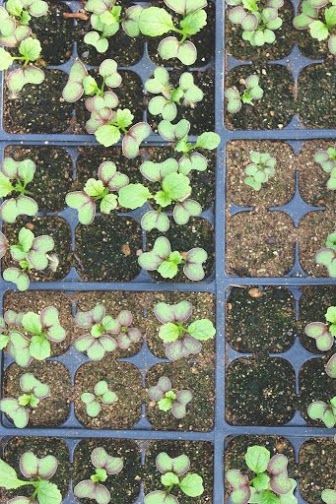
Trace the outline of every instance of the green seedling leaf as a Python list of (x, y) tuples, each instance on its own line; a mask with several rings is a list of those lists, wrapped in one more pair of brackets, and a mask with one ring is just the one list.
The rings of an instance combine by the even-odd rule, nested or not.
[(207, 0), (164, 0), (165, 5), (171, 9), (175, 12), (184, 16), (191, 13), (207, 7)]
[(194, 64), (197, 58), (197, 51), (195, 46), (192, 42), (188, 40), (184, 42), (180, 42), (177, 38), (173, 36), (169, 36), (161, 41), (158, 47), (158, 52), (160, 56), (163, 60), (168, 60), (173, 58), (177, 58), (179, 60), (185, 65), (190, 66)]
[(38, 85), (44, 81), (45, 77), (43, 70), (32, 65), (27, 66), (18, 68), (10, 72), (6, 77), (7, 86), (11, 93), (13, 97), (16, 97), (22, 90), (24, 86), (29, 84)]
[(270, 452), (266, 448), (259, 446), (253, 446), (248, 448), (245, 456), (245, 460), (246, 464), (254, 473), (259, 474), (265, 472), (270, 461)]
[(336, 504), (336, 490), (328, 489), (326, 489), (322, 491), (321, 496), (322, 499), (325, 504)]
[(9, 490), (16, 489), (29, 484), (27, 481), (23, 481), (18, 478), (15, 470), (8, 464), (4, 461), (0, 459), (0, 486), (4, 488)]
[(33, 216), (37, 214), (38, 210), (38, 206), (35, 200), (27, 196), (19, 196), (19, 199), (9, 199), (4, 201), (0, 208), (0, 215), (2, 219), (6, 222), (10, 223), (14, 223), (19, 215), (24, 215)]
[(20, 54), (24, 57), (27, 62), (35, 61), (39, 59), (41, 55), (42, 48), (40, 43), (39, 40), (29, 37), (21, 42), (19, 46), (19, 50)]
[(11, 268), (6, 268), (3, 273), (3, 277), (5, 281), (14, 283), (17, 287), (19, 291), (24, 291), (28, 290), (30, 284), (30, 280), (27, 274), (23, 272), (17, 268), (13, 267), (9, 267)]
[(187, 496), (192, 497), (197, 497), (203, 494), (204, 492), (203, 482), (203, 478), (197, 474), (193, 473), (189, 473), (184, 477), (180, 483), (180, 488)]
[(120, 189), (119, 194), (119, 205), (125, 208), (133, 210), (137, 208), (141, 208), (148, 200), (152, 198), (152, 194), (150, 192), (146, 187), (141, 184), (137, 183), (138, 184), (130, 184)]
[(206, 341), (210, 339), (213, 339), (216, 333), (216, 330), (211, 321), (207, 319), (202, 319), (194, 322), (188, 326), (188, 333), (194, 338), (200, 341)]
[(167, 232), (170, 227), (170, 223), (169, 219), (167, 215), (161, 212), (157, 211), (149, 211), (142, 217), (141, 222), (141, 228), (147, 231), (152, 231), (153, 229), (157, 229), (161, 232)]
[(174, 496), (169, 494), (163, 491), (157, 490), (157, 491), (150, 492), (152, 493), (146, 495), (144, 501), (145, 504), (179, 504), (179, 503), (178, 499)]
[(172, 173), (177, 173), (179, 169), (179, 164), (174, 158), (170, 158), (160, 163), (149, 161), (143, 162), (140, 167), (140, 171), (144, 177), (148, 180), (152, 182), (160, 182), (168, 175)]
[(140, 34), (139, 20), (143, 9), (140, 5), (134, 5), (126, 10), (124, 19), (122, 22), (122, 27), (125, 33), (130, 37), (134, 38), (139, 36)]
[(139, 19), (139, 28), (142, 34), (151, 37), (155, 37), (163, 35), (173, 29), (174, 27), (172, 16), (164, 9), (156, 7), (149, 7), (148, 9), (144, 9), (141, 13)]
[(8, 52), (4, 49), (0, 47), (0, 71), (2, 71), (6, 70), (13, 64), (14, 60), (14, 59), (9, 52)]

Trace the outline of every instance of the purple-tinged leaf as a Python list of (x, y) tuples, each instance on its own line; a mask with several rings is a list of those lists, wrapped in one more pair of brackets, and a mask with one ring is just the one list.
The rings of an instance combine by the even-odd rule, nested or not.
[(70, 103), (78, 101), (82, 96), (84, 92), (83, 79), (89, 74), (81, 60), (76, 60), (72, 66), (69, 75), (68, 81), (62, 93), (64, 100)]
[(101, 181), (103, 181), (104, 185), (108, 187), (110, 191), (117, 191), (121, 188), (125, 186), (129, 183), (129, 178), (125, 175), (120, 172), (118, 172), (115, 163), (109, 161), (101, 163), (98, 169), (98, 176)]
[(122, 143), (122, 149), (124, 156), (128, 158), (128, 159), (132, 159), (138, 156), (141, 143), (152, 133), (151, 127), (147, 123), (143, 122), (139, 122), (130, 128), (128, 132), (124, 137)]
[(0, 234), (0, 258), (4, 257), (4, 256), (9, 249), (9, 243), (7, 239), (3, 233), (1, 231)]
[(293, 487), (292, 480), (288, 476), (288, 460), (286, 456), (281, 454), (276, 454), (278, 455), (273, 456), (269, 462), (267, 468), (267, 470), (271, 478), (270, 481), (270, 485), (273, 491), (279, 495), (286, 494), (290, 492)]
[(95, 218), (96, 214), (96, 204), (95, 200), (88, 195), (82, 191), (77, 191), (66, 194), (66, 203), (69, 207), (77, 210), (79, 222), (84, 225), (88, 225), (92, 224)]
[(39, 85), (44, 81), (45, 77), (43, 70), (33, 65), (29, 65), (27, 66), (18, 68), (12, 71), (7, 75), (6, 80), (9, 91), (10, 90), (12, 97), (17, 97), (22, 90), (24, 86), (28, 84)]
[(183, 268), (184, 273), (187, 277), (189, 279), (193, 281), (199, 281), (203, 279), (205, 275), (204, 268), (203, 270), (202, 264), (207, 260), (208, 256), (207, 252), (201, 248), (194, 248), (187, 252), (185, 264)]
[(333, 354), (332, 356), (327, 363), (325, 367), (325, 368), (327, 375), (331, 377), (332, 378), (336, 378), (336, 354)]
[(74, 489), (74, 493), (76, 497), (81, 498), (86, 498), (94, 500), (99, 504), (109, 504), (111, 498), (110, 493), (106, 487), (100, 483), (96, 483), (91, 480), (83, 480), (76, 485)]
[(188, 40), (182, 43), (174, 36), (170, 36), (163, 39), (160, 43), (158, 47), (158, 52), (162, 59), (167, 60), (174, 58), (178, 59), (185, 65), (190, 66), (194, 64), (197, 58), (197, 51), (195, 46), (192, 42)]
[(85, 102), (85, 106), (87, 110), (91, 113), (95, 111), (98, 112), (103, 109), (113, 109), (117, 108), (119, 104), (119, 100), (117, 95), (112, 91), (106, 91), (103, 96), (94, 96), (86, 98)]

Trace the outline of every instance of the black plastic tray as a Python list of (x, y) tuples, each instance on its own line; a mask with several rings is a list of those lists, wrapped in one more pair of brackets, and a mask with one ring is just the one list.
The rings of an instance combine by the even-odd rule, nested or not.
[[(336, 285), (336, 280), (321, 278), (308, 278), (300, 265), (298, 244), (296, 248), (295, 266), (287, 276), (276, 278), (260, 278), (230, 276), (226, 274), (225, 251), (225, 214), (226, 208), (225, 159), (227, 143), (233, 140), (285, 140), (297, 149), (304, 140), (320, 138), (334, 138), (334, 130), (311, 130), (303, 129), (296, 117), (283, 130), (250, 131), (228, 130), (224, 125), (224, 73), (238, 64), (250, 64), (246, 62), (239, 62), (231, 57), (226, 57), (224, 39), (224, 0), (216, 0), (216, 49), (214, 61), (201, 70), (211, 67), (215, 69), (215, 128), (222, 140), (217, 152), (216, 183), (216, 204), (214, 213), (209, 209), (201, 215), (215, 225), (215, 269), (213, 275), (196, 284), (155, 282), (144, 270), (132, 282), (83, 282), (74, 267), (62, 281), (52, 282), (32, 282), (29, 290), (53, 290), (70, 292), (85, 291), (148, 291), (209, 292), (216, 296), (216, 366), (215, 370), (216, 396), (214, 427), (211, 432), (177, 432), (152, 430), (145, 414), (145, 408), (138, 423), (130, 430), (95, 430), (86, 428), (79, 423), (74, 414), (74, 404), (72, 403), (68, 420), (61, 427), (49, 428), (33, 428), (17, 429), (1, 415), (0, 438), (11, 436), (56, 436), (64, 439), (72, 455), (75, 445), (83, 438), (126, 438), (139, 440), (154, 439), (196, 441), (207, 441), (213, 443), (214, 459), (213, 504), (224, 504), (224, 452), (227, 438), (240, 434), (283, 435), (294, 445), (296, 457), (302, 444), (312, 436), (335, 436), (336, 430), (319, 427), (308, 427), (298, 411), (288, 424), (276, 427), (254, 426), (232, 426), (225, 421), (225, 365), (237, 358), (249, 355), (234, 351), (225, 341), (225, 302), (232, 285), (285, 286), (292, 292), (297, 304), (295, 313), (298, 317), (301, 287), (312, 285)], [(10, 134), (3, 130), (2, 116), (0, 119), (0, 156), (3, 157), (5, 148), (9, 146), (63, 146), (72, 157), (74, 173), (78, 147), (86, 145), (96, 145), (95, 137), (88, 135), (46, 134)], [(318, 356), (307, 351), (296, 336), (295, 344), (286, 352), (275, 354), (288, 360), (295, 370), (297, 392), (299, 370), (304, 362)], [(304, 57), (295, 46), (288, 58), (275, 62), (288, 66), (296, 79), (300, 71), (312, 61)], [(284, 209), (296, 224), (304, 214), (313, 209), (302, 202), (296, 185), (296, 192), (292, 201)], [(65, 355), (51, 359), (63, 362), (68, 368), (73, 379), (77, 368), (88, 359), (71, 347)], [(143, 369), (163, 360), (155, 358), (144, 342), (141, 352), (128, 360)], [(149, 58), (146, 43), (142, 60), (130, 69), (138, 74), (144, 83), (155, 67)], [(78, 222), (75, 210), (67, 209), (57, 214), (65, 218), (71, 228), (73, 248), (75, 246), (74, 233)], [(164, 142), (155, 134), (148, 139), (148, 145), (165, 146)], [(0, 280), (0, 295), (2, 300), (5, 293), (12, 289), (12, 285)], [(6, 356), (0, 356), (1, 373), (12, 361)], [(68, 504), (77, 502), (71, 489), (64, 501)], [(69, 73), (70, 61), (56, 68)], [(142, 210), (129, 214), (139, 220), (143, 212)], [(65, 1), (75, 11), (78, 1)], [(0, 110), (3, 110), (2, 79), (0, 93)], [(241, 207), (233, 207), (232, 213), (247, 210)], [(305, 503), (298, 488), (297, 495), (300, 503)], [(143, 232), (143, 244), (145, 248), (146, 236)], [(142, 492), (137, 502), (143, 502)], [(75, 43), (73, 57), (77, 56)]]

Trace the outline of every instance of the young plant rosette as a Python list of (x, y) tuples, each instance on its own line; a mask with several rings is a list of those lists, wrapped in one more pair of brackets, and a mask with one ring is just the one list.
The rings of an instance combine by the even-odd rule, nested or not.
[(326, 150), (320, 150), (315, 153), (314, 157), (314, 161), (322, 167), (323, 171), (329, 174), (329, 178), (327, 184), (327, 189), (332, 190), (336, 190), (336, 149), (331, 147)]
[(103, 447), (98, 447), (93, 450), (91, 454), (91, 462), (95, 470), (89, 479), (81, 481), (74, 487), (74, 493), (76, 497), (80, 499), (84, 498), (94, 500), (99, 504), (109, 504), (111, 500), (110, 490), (107, 488), (109, 476), (113, 476), (119, 474), (123, 468), (123, 458), (110, 456)]
[(156, 468), (161, 474), (161, 483), (165, 490), (156, 490), (146, 495), (144, 500), (145, 504), (176, 504), (183, 503), (171, 493), (176, 489), (180, 489), (187, 497), (198, 497), (204, 493), (203, 478), (197, 473), (190, 472), (190, 459), (184, 454), (172, 459), (167, 453), (163, 452), (156, 457)]
[(86, 392), (81, 395), (81, 400), (85, 405), (87, 414), (92, 418), (97, 417), (100, 413), (102, 409), (102, 405), (111, 405), (117, 402), (118, 398), (117, 394), (109, 389), (108, 383), (103, 380), (97, 383), (94, 388), (94, 392), (90, 393)]
[(288, 461), (287, 457), (281, 454), (276, 454), (271, 459), (271, 454), (266, 448), (259, 446), (253, 446), (248, 448), (245, 456), (245, 461), (249, 470), (256, 474), (250, 481), (248, 476), (244, 474), (238, 469), (231, 469), (226, 472), (226, 480), (232, 488), (231, 499), (232, 503), (237, 504), (259, 503), (282, 504), (297, 504), (298, 501), (294, 494), (296, 486), (296, 481), (288, 477)]
[(25, 228), (21, 228), (18, 234), (18, 243), (10, 245), (4, 234), (0, 232), (0, 258), (2, 258), (9, 252), (13, 261), (17, 263), (19, 267), (8, 267), (3, 272), (3, 276), (4, 280), (14, 283), (20, 291), (24, 291), (28, 289), (30, 284), (30, 280), (28, 273), (33, 270), (42, 271), (49, 267), (54, 271), (58, 263), (57, 257), (53, 254), (51, 255), (47, 254), (54, 249), (54, 240), (49, 235), (43, 235), (36, 237), (33, 232)]
[(75, 345), (76, 349), (81, 352), (86, 352), (88, 357), (92, 360), (99, 360), (103, 359), (106, 353), (115, 351), (118, 347), (123, 350), (127, 350), (135, 343), (139, 342), (143, 336), (138, 328), (132, 326), (133, 320), (133, 316), (131, 312), (127, 310), (122, 310), (115, 320), (110, 315), (106, 315), (106, 307), (102, 304), (97, 304), (95, 308), (86, 312), (77, 312), (75, 319), (76, 326), (90, 331), (82, 335), (76, 340)]
[(216, 333), (216, 330), (212, 322), (208, 319), (203, 319), (197, 320), (189, 324), (184, 324), (192, 317), (193, 307), (189, 301), (182, 301), (173, 305), (162, 302), (158, 303), (154, 308), (154, 314), (157, 319), (162, 325), (159, 330), (159, 337), (164, 343), (166, 357), (170, 360), (174, 361), (191, 355), (200, 353), (202, 349), (202, 342), (213, 339)]
[(93, 223), (96, 216), (97, 206), (102, 214), (108, 215), (117, 208), (118, 202), (117, 194), (121, 188), (128, 185), (129, 181), (128, 177), (117, 170), (116, 164), (111, 161), (105, 161), (98, 167), (98, 179), (90, 178), (86, 183), (83, 191), (77, 191), (66, 194), (66, 202), (68, 206), (78, 211), (78, 218), (80, 223), (84, 225), (89, 225)]
[(240, 83), (244, 90), (240, 92), (236, 85), (226, 89), (225, 93), (225, 97), (227, 100), (227, 111), (232, 114), (238, 113), (242, 108), (244, 104), (254, 106), (256, 102), (261, 100), (263, 96), (264, 92), (259, 83), (259, 78), (256, 74), (252, 74), (245, 79), (241, 79)]
[(165, 376), (159, 378), (157, 385), (149, 388), (148, 393), (150, 400), (155, 401), (159, 409), (164, 412), (171, 412), (176, 419), (181, 419), (185, 417), (187, 413), (186, 408), (191, 401), (193, 397), (192, 393), (188, 390), (175, 390), (170, 379)]
[(58, 461), (54, 456), (48, 455), (42, 458), (38, 458), (33, 452), (29, 451), (21, 455), (19, 463), (20, 471), (25, 480), (19, 479), (15, 470), (8, 464), (4, 461), (0, 459), (0, 487), (9, 490), (15, 490), (25, 486), (34, 487), (30, 497), (20, 496), (7, 500), (7, 504), (61, 504), (62, 500), (62, 495), (56, 484), (50, 481), (56, 472), (58, 467)]
[(262, 152), (250, 151), (250, 162), (245, 168), (245, 174), (247, 175), (244, 179), (244, 183), (249, 186), (254, 190), (258, 191), (262, 188), (262, 184), (267, 183), (269, 179), (275, 176), (276, 158), (272, 157), (268, 152)]
[(24, 373), (20, 379), (20, 388), (24, 393), (16, 399), (14, 398), (5, 398), (0, 401), (0, 410), (10, 417), (13, 421), (15, 426), (18, 428), (25, 428), (28, 424), (31, 410), (36, 408), (40, 402), (40, 401), (49, 396), (50, 390), (48, 385), (41, 383), (32, 373)]
[(208, 258), (208, 254), (204, 249), (197, 247), (192, 249), (187, 252), (172, 251), (171, 245), (169, 241), (166, 237), (160, 236), (162, 237), (157, 238), (151, 251), (142, 253), (137, 260), (142, 269), (149, 271), (156, 271), (165, 279), (172, 279), (178, 274), (180, 266), (182, 266), (184, 275), (191, 281), (200, 281), (206, 276), (203, 268), (203, 264)]

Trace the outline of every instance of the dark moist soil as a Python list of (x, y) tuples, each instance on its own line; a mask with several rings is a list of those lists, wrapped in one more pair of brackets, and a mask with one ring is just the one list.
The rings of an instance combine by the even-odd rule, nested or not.
[(163, 430), (207, 431), (211, 430), (213, 426), (214, 410), (214, 370), (204, 365), (200, 356), (199, 362), (189, 362), (184, 359), (168, 364), (160, 364), (153, 367), (148, 371), (146, 383), (147, 387), (156, 386), (160, 377), (166, 376), (171, 380), (174, 390), (178, 391), (183, 390), (189, 390), (193, 395), (192, 401), (187, 406), (187, 413), (185, 417), (181, 419), (175, 419), (171, 412), (162, 412), (155, 401), (150, 401), (146, 394), (148, 408), (147, 413), (149, 419), (156, 429)]
[(35, 173), (34, 180), (29, 184), (28, 188), (33, 194), (32, 196), (38, 204), (40, 211), (50, 212), (59, 211), (65, 208), (65, 198), (67, 193), (71, 190), (72, 178), (72, 163), (70, 155), (64, 149), (56, 147), (29, 147), (27, 148), (12, 146), (6, 149), (6, 156), (12, 157), (18, 161), (29, 159), (35, 162), (37, 168)]
[(227, 220), (227, 240), (226, 261), (228, 273), (239, 276), (251, 276), (270, 277), (283, 276), (291, 270), (294, 264), (294, 246), (295, 240), (292, 220), (287, 214), (280, 212), (266, 211), (260, 208), (260, 211), (250, 212), (241, 212), (230, 217), (228, 211)]
[[(104, 304), (106, 308), (106, 313), (116, 319), (122, 310), (127, 310), (131, 311), (133, 318), (132, 326), (139, 329), (144, 339), (146, 331), (146, 321), (144, 320), (143, 297), (143, 293), (123, 292), (118, 291), (108, 292), (92, 291), (94, 292), (84, 292), (76, 294), (76, 299), (77, 311), (88, 311), (92, 309), (98, 304)], [(126, 350), (117, 349), (112, 353), (107, 354), (114, 357), (128, 357), (136, 354), (141, 350), (142, 340), (134, 343)], [(73, 343), (80, 336), (86, 333), (87, 331), (74, 326), (73, 333)]]
[(323, 128), (325, 129), (334, 128), (336, 119), (336, 107), (334, 91), (336, 84), (336, 71), (333, 64), (313, 64), (303, 69), (299, 76), (298, 83), (298, 108), (301, 120), (305, 127), (310, 128)]
[[(120, 87), (112, 90), (116, 93), (119, 99), (119, 103), (118, 108), (126, 108), (130, 110), (134, 116), (133, 124), (143, 121), (144, 99), (143, 87), (141, 80), (137, 74), (131, 71), (120, 71), (120, 75), (122, 76), (122, 83)], [(85, 95), (75, 104), (76, 116), (76, 120), (75, 133), (86, 133), (85, 124), (89, 119), (91, 114), (85, 109)], [(90, 74), (95, 77), (100, 86), (100, 81), (99, 76), (97, 79), (97, 71), (91, 71)]]
[(282, 352), (288, 350), (294, 342), (295, 330), (295, 301), (292, 294), (286, 289), (273, 287), (233, 287), (227, 301), (226, 323), (227, 339), (231, 347), (240, 352), (251, 352), (255, 354)]
[[(335, 396), (335, 380), (328, 376), (325, 371), (325, 366), (329, 359), (325, 356), (324, 357), (312, 359), (304, 363), (304, 364), (300, 370), (299, 381), (300, 379), (300, 386), (299, 407), (302, 415), (308, 423), (309, 425), (318, 426), (324, 426), (323, 422), (311, 420), (307, 414), (307, 407), (314, 401), (323, 401), (328, 403), (333, 396)], [(328, 357), (330, 358), (333, 352), (329, 352)]]
[[(245, 435), (238, 436), (229, 438), (225, 451), (225, 469), (226, 473), (230, 469), (240, 469), (242, 473), (248, 475), (250, 481), (255, 475), (255, 474), (247, 468), (245, 461), (245, 455), (248, 448), (254, 446), (263, 446), (269, 450), (272, 456), (280, 453), (288, 457), (289, 462), (288, 469), (289, 475), (292, 479), (297, 477), (294, 449), (287, 439), (279, 436), (267, 436)], [(225, 498), (225, 503), (228, 503), (229, 497), (231, 493), (231, 488), (227, 484)]]
[[(214, 131), (214, 115), (215, 111), (214, 98), (214, 73), (212, 69), (208, 69), (204, 71), (199, 71), (191, 72), (194, 78), (194, 82), (204, 93), (204, 97), (202, 101), (196, 104), (194, 108), (187, 107), (183, 106), (183, 99), (181, 105), (177, 106), (178, 110), (178, 114), (176, 118), (173, 122), (175, 123), (182, 119), (188, 120), (191, 124), (190, 134), (200, 134), (206, 131)], [(176, 72), (170, 72), (170, 82), (176, 89), (179, 85), (179, 79), (184, 72), (180, 71)], [(155, 132), (157, 132), (157, 127), (162, 119), (162, 116), (152, 116), (148, 111), (149, 123)], [(147, 105), (155, 95), (148, 93), (147, 96)]]
[[(16, 224), (12, 225), (6, 224), (4, 227), (4, 233), (11, 244), (18, 243), (18, 233), (22, 227), (26, 227), (32, 231), (36, 237), (40, 236), (44, 234), (52, 237), (55, 244), (54, 250), (49, 253), (49, 255), (56, 254), (59, 261), (57, 271), (53, 272), (50, 268), (42, 271), (32, 270), (29, 273), (29, 278), (33, 281), (55, 281), (63, 278), (68, 274), (72, 264), (71, 241), (71, 234), (69, 226), (63, 218), (57, 217), (51, 217), (37, 217), (36, 218), (22, 217), (18, 218)], [(10, 266), (17, 267), (18, 263), (12, 260), (8, 253), (2, 261), (2, 265), (3, 269)]]
[(142, 248), (142, 237), (140, 225), (135, 219), (128, 217), (119, 217), (114, 214), (107, 216), (100, 216), (95, 219), (94, 226), (86, 226), (79, 224), (76, 230), (76, 252), (75, 257), (77, 270), (83, 280), (88, 281), (129, 281), (135, 278), (139, 274), (141, 269), (138, 263), (137, 254)]
[(45, 79), (41, 85), (33, 85), (29, 84), (25, 86), (18, 97), (14, 99), (10, 99), (7, 87), (5, 88), (4, 109), (4, 128), (9, 133), (63, 133), (70, 127), (72, 112), (72, 105), (65, 102), (62, 97), (62, 91), (66, 84), (67, 80), (67, 75), (63, 72), (59, 70), (52, 70), (44, 69), (45, 75)]
[(297, 167), (300, 176), (299, 181), (299, 187), (301, 196), (304, 200), (307, 203), (314, 206), (331, 206), (331, 208), (335, 208), (335, 191), (330, 190), (327, 188), (327, 184), (330, 174), (326, 173), (319, 164), (314, 161), (314, 155), (320, 150), (326, 150), (330, 147), (335, 147), (335, 142), (332, 140), (315, 140), (313, 141), (305, 142), (302, 147), (300, 154), (297, 160)]
[[(215, 4), (210, 1), (207, 8), (205, 9), (207, 13), (207, 25), (198, 33), (189, 39), (197, 47), (197, 61), (191, 66), (196, 67), (201, 67), (210, 62), (214, 58), (215, 44), (215, 30), (214, 28), (216, 24), (215, 13)], [(154, 38), (148, 37), (148, 48), (149, 56), (156, 65), (167, 66), (167, 65), (176, 68), (182, 68), (186, 71), (186, 67), (176, 57), (165, 61), (159, 55), (157, 51), (160, 41), (169, 36), (176, 36), (180, 40), (179, 35), (173, 32), (169, 32), (163, 36)], [(158, 0), (155, 4), (156, 6), (166, 8), (173, 17), (175, 22), (175, 26), (179, 27), (179, 23), (182, 18), (176, 14), (174, 17), (174, 12), (167, 8), (164, 4), (163, 0)]]
[(334, 217), (334, 213), (332, 210), (324, 211), (312, 212), (308, 214), (301, 220), (298, 232), (298, 239), (300, 247), (300, 262), (303, 269), (309, 276), (324, 277), (328, 277), (326, 266), (317, 265), (315, 261), (316, 252), (325, 247), (325, 242), (328, 235), (334, 231), (335, 226)]
[[(233, 25), (226, 16), (225, 32), (226, 48), (227, 53), (239, 60), (252, 60), (254, 61), (268, 59), (283, 59), (291, 52), (294, 40), (292, 23), (293, 21), (293, 8), (292, 3), (288, 0), (286, 0), (284, 6), (279, 11), (279, 15), (283, 20), (283, 24), (281, 28), (274, 31), (276, 36), (276, 40), (274, 44), (266, 44), (261, 47), (254, 47), (250, 45), (250, 43), (242, 39), (242, 28), (238, 25)], [(225, 12), (229, 13), (229, 9)]]
[[(214, 227), (206, 219), (194, 218), (190, 218), (188, 225), (180, 226), (174, 223), (172, 219), (170, 228), (165, 235), (171, 243), (172, 251), (187, 252), (193, 248), (202, 247), (208, 254), (208, 259), (203, 265), (205, 273), (205, 278), (209, 277), (213, 272), (214, 266)], [(164, 279), (156, 272), (149, 272), (154, 279), (158, 281), (181, 282), (192, 282), (183, 274), (183, 266), (181, 265), (178, 274), (172, 280)], [(156, 230), (147, 234), (147, 251), (152, 250), (155, 240), (163, 234)]]
[(174, 458), (183, 454), (188, 456), (190, 460), (190, 472), (199, 474), (203, 479), (204, 492), (201, 496), (192, 498), (187, 496), (179, 490), (175, 490), (171, 493), (178, 498), (179, 502), (186, 504), (209, 504), (213, 502), (212, 492), (213, 484), (213, 444), (204, 442), (187, 442), (165, 441), (154, 441), (149, 443), (146, 451), (145, 468), (144, 489), (146, 494), (156, 490), (160, 490), (163, 488), (160, 481), (161, 473), (156, 469), (155, 459), (159, 453), (166, 452), (169, 456)]
[(35, 361), (27, 367), (23, 369), (16, 364), (11, 364), (5, 371), (3, 387), (3, 396), (17, 398), (24, 393), (19, 385), (20, 377), (26, 373), (32, 373), (39, 381), (50, 386), (50, 396), (42, 400), (35, 409), (31, 409), (29, 422), (29, 426), (38, 427), (57, 426), (65, 422), (69, 414), (69, 409), (72, 396), (71, 381), (69, 373), (66, 367), (62, 363), (52, 361), (40, 362)]
[(335, 439), (331, 438), (316, 438), (310, 439), (303, 444), (301, 448), (299, 457), (300, 479), (300, 493), (307, 503), (312, 504), (322, 504), (321, 493), (324, 489), (331, 488), (335, 488), (335, 470), (336, 448)]
[(325, 352), (320, 352), (316, 346), (315, 340), (305, 335), (304, 330), (307, 324), (314, 322), (320, 322), (325, 323), (326, 321), (325, 317), (328, 307), (336, 305), (335, 287), (331, 286), (304, 286), (302, 289), (302, 295), (300, 299), (300, 308), (298, 326), (301, 342), (306, 349), (316, 354), (325, 354)]
[(51, 343), (52, 356), (60, 355), (66, 352), (70, 345), (73, 331), (72, 305), (70, 296), (63, 292), (39, 291), (31, 291), (29, 293), (14, 292), (10, 291), (5, 294), (4, 305), (4, 311), (11, 310), (26, 313), (30, 311), (38, 313), (43, 309), (51, 305), (59, 310), (59, 319), (61, 326), (67, 331), (67, 337), (63, 342), (57, 343)]
[[(133, 504), (139, 494), (140, 488), (140, 481), (142, 476), (142, 472), (140, 451), (138, 445), (135, 441), (122, 439), (90, 439), (80, 441), (75, 450), (73, 468), (73, 487), (75, 487), (79, 482), (90, 478), (95, 472), (95, 468), (91, 462), (91, 454), (94, 449), (100, 447), (105, 449), (108, 454), (114, 457), (122, 457), (124, 465), (122, 470), (119, 474), (109, 476), (104, 485), (110, 490), (113, 503), (118, 504)], [(78, 499), (78, 502), (85, 504), (92, 504), (92, 499)]]
[[(265, 141), (236, 141), (228, 143), (226, 156), (227, 166), (227, 190), (227, 199), (229, 203), (241, 206), (247, 206), (256, 205), (260, 207), (282, 206), (289, 202), (294, 195), (295, 191), (295, 180), (294, 175), (297, 159), (291, 147), (287, 144), (283, 142)], [(251, 151), (263, 153), (268, 153), (276, 159), (275, 176), (269, 179), (267, 183), (263, 184), (260, 191), (255, 190), (244, 183), (246, 166), (251, 163), (250, 156)]]
[(284, 66), (278, 65), (264, 65), (245, 65), (237, 67), (230, 71), (226, 79), (225, 89), (235, 85), (242, 93), (246, 87), (239, 83), (240, 79), (245, 79), (249, 76), (254, 74), (260, 77), (259, 84), (264, 91), (263, 99), (255, 102), (253, 106), (243, 104), (242, 109), (238, 113), (232, 114), (228, 113), (225, 106), (225, 122), (228, 129), (248, 130), (253, 129), (261, 130), (276, 129), (281, 129), (290, 122), (295, 111), (294, 104), (293, 88), (294, 86), (293, 79), (290, 73)]
[[(142, 383), (141, 374), (138, 368), (132, 364), (124, 362), (116, 362), (111, 356), (111, 354), (106, 354), (103, 360), (96, 362), (90, 362), (81, 366), (76, 373), (74, 398), (76, 415), (78, 419), (85, 427), (97, 429), (131, 429), (140, 418), (141, 412), (141, 403)], [(108, 383), (110, 390), (116, 393), (118, 397), (118, 401), (111, 405), (102, 404), (102, 409), (99, 415), (95, 418), (89, 417), (86, 412), (86, 406), (81, 400), (81, 395), (85, 392), (93, 393), (94, 386), (101, 380), (105, 380)]]
[(48, 0), (49, 7), (49, 11), (47, 15), (40, 18), (31, 17), (30, 26), (33, 32), (41, 43), (42, 47), (42, 57), (48, 65), (58, 65), (63, 63), (71, 57), (73, 40), (73, 31), (72, 26), (74, 22), (70, 19), (65, 19), (62, 13), (71, 12), (71, 9), (61, 2), (57, 2)]
[[(104, 59), (109, 58), (116, 60), (119, 66), (128, 66), (133, 65), (140, 61), (143, 55), (145, 38), (141, 35), (139, 37), (133, 38), (127, 36), (121, 27), (115, 35), (109, 39), (109, 47), (105, 54), (98, 53), (94, 47), (83, 42), (86, 33), (92, 30), (89, 20), (85, 21), (78, 20), (75, 30), (77, 45), (78, 55), (84, 63), (95, 66), (100, 64)], [(121, 5), (123, 8), (123, 14), (130, 5), (130, 0), (122, 0), (116, 2), (116, 5)]]
[(283, 425), (290, 421), (295, 412), (295, 372), (289, 362), (281, 358), (268, 358), (259, 360), (251, 358), (240, 358), (231, 363), (227, 369), (226, 388), (226, 420), (233, 425)]
[[(49, 438), (23, 437), (11, 437), (6, 443), (6, 439), (2, 442), (4, 446), (4, 460), (14, 468), (20, 479), (27, 480), (21, 473), (19, 466), (19, 459), (25, 452), (32, 451), (39, 459), (49, 455), (55, 456), (58, 462), (58, 466), (54, 476), (49, 480), (56, 484), (64, 497), (67, 493), (68, 487), (70, 470), (69, 453), (67, 446), (62, 440), (55, 438)], [(2, 487), (0, 491), (0, 498), (2, 502), (7, 502), (7, 500), (19, 495), (29, 497), (32, 495), (34, 489), (30, 486), (24, 486), (18, 490), (5, 491)]]

